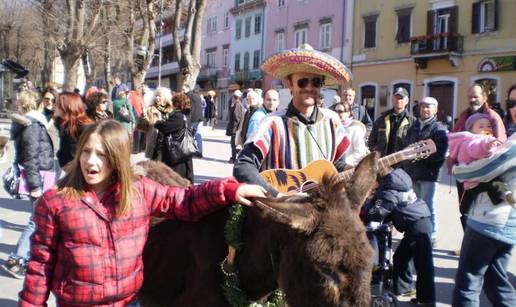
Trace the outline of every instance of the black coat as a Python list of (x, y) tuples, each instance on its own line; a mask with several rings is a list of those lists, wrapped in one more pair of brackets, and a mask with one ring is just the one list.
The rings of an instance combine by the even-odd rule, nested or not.
[(229, 117), (226, 129), (226, 135), (228, 136), (232, 136), (236, 135), (236, 133), (239, 127), (240, 123), (243, 119), (245, 111), (245, 110), (241, 102), (237, 102), (231, 106), (230, 109), (229, 113)]
[(202, 100), (199, 94), (193, 91), (191, 91), (186, 94), (190, 99), (191, 103), (191, 114), (190, 112), (191, 118), (191, 122), (194, 123), (200, 122), (204, 119), (202, 107)]
[(193, 169), (193, 163), (192, 159), (179, 163), (172, 161), (166, 145), (166, 136), (170, 134), (176, 134), (181, 132), (186, 126), (190, 126), (189, 119), (189, 110), (182, 111), (175, 111), (169, 114), (168, 118), (165, 120), (156, 122), (155, 127), (159, 132), (158, 135), (158, 144), (157, 149), (159, 152), (161, 157), (161, 161), (170, 167), (180, 175), (193, 183), (194, 178)]
[(40, 173), (41, 170), (53, 170), (54, 166), (54, 155), (53, 144), (45, 126), (46, 120), (42, 113), (37, 114), (33, 111), (25, 116), (16, 115), (12, 116), (11, 137), (14, 141), (15, 155), (15, 161), (23, 167), (27, 175), (27, 181), (30, 191), (32, 191), (42, 187), (43, 183)]
[(59, 130), (59, 134), (60, 144), (58, 152), (57, 151), (57, 156), (60, 167), (63, 167), (75, 158), (77, 144), (80, 137), (86, 126), (79, 126), (77, 130), (76, 136), (73, 135), (72, 136), (67, 127), (62, 128), (59, 121), (56, 121), (56, 124)]
[(214, 100), (210, 97), (209, 96), (204, 100), (206, 100), (206, 104), (205, 113), (204, 115), (206, 119), (210, 119), (216, 117), (216, 106)]
[[(403, 139), (405, 138), (408, 128), (413, 122), (413, 117), (407, 113), (405, 109), (402, 114), (402, 117), (399, 122), (398, 126), (393, 130), (396, 130), (393, 140), (393, 144), (389, 144), (389, 136), (391, 128), (391, 122), (394, 115), (393, 109), (392, 109), (382, 114), (383, 115), (374, 122), (373, 127), (368, 139), (368, 146), (371, 151), (376, 151), (380, 152), (381, 156), (385, 156), (403, 149), (404, 144)], [(388, 150), (390, 146), (392, 150)]]
[(366, 205), (366, 221), (378, 221), (391, 220), (396, 228), (402, 232), (406, 230), (409, 224), (421, 219), (431, 216), (429, 208), (424, 201), (416, 197), (412, 187), (412, 181), (409, 175), (403, 170), (399, 168), (394, 170), (389, 174), (382, 178), (374, 198), (370, 203)]
[(436, 152), (427, 158), (414, 161), (407, 161), (403, 163), (403, 167), (405, 170), (411, 177), (413, 181), (429, 181), (436, 182), (439, 177), (439, 171), (445, 161), (445, 157), (448, 147), (447, 130), (435, 117), (422, 126), (421, 122), (417, 119), (409, 128), (405, 140), (405, 147), (416, 142), (427, 139), (432, 139), (436, 145)]

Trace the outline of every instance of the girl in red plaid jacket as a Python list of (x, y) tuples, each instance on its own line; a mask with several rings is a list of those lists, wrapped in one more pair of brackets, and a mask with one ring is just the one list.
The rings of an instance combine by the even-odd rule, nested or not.
[(54, 294), (60, 307), (84, 305), (103, 306), (124, 306), (134, 301), (143, 281), (142, 253), (149, 229), (151, 216), (194, 221), (235, 201), (249, 206), (248, 198), (264, 196), (264, 189), (258, 186), (240, 184), (231, 178), (206, 182), (201, 185), (185, 188), (161, 185), (145, 177), (136, 177), (132, 172), (130, 164), (130, 141), (126, 131), (117, 121), (107, 120), (88, 126), (81, 137), (74, 160), (68, 165), (67, 174), (56, 187), (44, 193), (35, 206), (34, 220), (36, 224), (36, 230), (32, 238), (31, 257), (28, 266), (23, 289), (19, 295), (19, 306), (45, 306), (50, 292)]

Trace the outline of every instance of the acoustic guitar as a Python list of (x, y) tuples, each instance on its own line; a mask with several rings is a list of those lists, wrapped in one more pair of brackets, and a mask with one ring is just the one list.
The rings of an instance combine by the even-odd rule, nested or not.
[[(260, 173), (263, 179), (281, 193), (298, 192), (307, 192), (311, 189), (315, 188), (325, 174), (336, 174), (340, 180), (349, 181), (355, 169), (349, 169), (339, 173), (331, 161), (325, 160), (314, 160), (305, 167), (297, 170), (283, 169), (273, 169), (264, 171)], [(436, 152), (436, 148), (435, 144), (430, 138), (413, 144), (402, 150), (384, 157), (378, 160), (379, 168), (387, 167), (398, 163), (405, 160), (417, 160), (424, 159)]]

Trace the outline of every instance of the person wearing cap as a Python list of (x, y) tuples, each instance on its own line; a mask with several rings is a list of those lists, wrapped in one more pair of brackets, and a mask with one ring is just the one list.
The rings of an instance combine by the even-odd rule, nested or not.
[(256, 133), (246, 142), (235, 163), (233, 174), (241, 182), (253, 183), (261, 185), (272, 195), (276, 196), (279, 192), (261, 177), (259, 172), (270, 169), (301, 169), (314, 160), (323, 159), (331, 161), (340, 172), (345, 166), (343, 157), (349, 145), (349, 140), (345, 135), (345, 131), (337, 114), (330, 110), (317, 107), (316, 103), (323, 85), (335, 85), (344, 84), (351, 79), (351, 73), (340, 61), (325, 53), (317, 51), (306, 43), (299, 47), (281, 52), (268, 58), (261, 66), (262, 71), (278, 79), (283, 80), (285, 86), (289, 88), (292, 94), (292, 99), (287, 108), (265, 117), (260, 123)]
[(366, 127), (367, 132), (366, 137), (367, 138), (372, 130), (373, 122), (370, 116), (365, 107), (365, 106), (361, 105), (355, 101), (356, 93), (354, 89), (350, 87), (345, 87), (341, 92), (342, 102), (350, 105), (353, 118), (362, 122)]
[(228, 121), (226, 129), (226, 135), (231, 137), (230, 141), (231, 149), (231, 156), (228, 162), (233, 163), (235, 160), (237, 155), (236, 142), (236, 134), (244, 116), (245, 110), (241, 101), (242, 93), (240, 90), (236, 90), (232, 95)]
[[(131, 136), (132, 132), (135, 122), (136, 118), (131, 103), (128, 101), (127, 96), (129, 89), (127, 85), (122, 82), (117, 88), (117, 99), (112, 102), (113, 106), (113, 118), (122, 124), (126, 129)], [(125, 116), (124, 114), (127, 110), (129, 116)]]
[(426, 158), (414, 161), (407, 161), (403, 163), (403, 167), (407, 173), (411, 176), (414, 190), (417, 196), (425, 201), (431, 212), (432, 231), (431, 238), (434, 246), (437, 238), (437, 230), (438, 226), (434, 204), (436, 190), (438, 183), (440, 170), (445, 161), (445, 158), (448, 147), (447, 129), (442, 123), (437, 120), (438, 102), (434, 97), (424, 97), (419, 103), (419, 116), (408, 129), (405, 140), (405, 146), (408, 146), (419, 141), (430, 139), (434, 141), (437, 151)]
[(372, 130), (368, 140), (368, 146), (371, 151), (378, 151), (383, 157), (403, 149), (403, 140), (405, 137), (408, 129), (414, 120), (407, 110), (409, 99), (407, 90), (402, 87), (397, 87), (392, 96), (392, 102), (393, 108), (385, 112), (374, 122)]

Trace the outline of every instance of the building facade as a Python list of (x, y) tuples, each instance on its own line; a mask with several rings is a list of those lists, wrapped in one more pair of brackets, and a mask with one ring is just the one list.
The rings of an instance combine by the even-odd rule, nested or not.
[(353, 85), (357, 92), (357, 98), (375, 118), (391, 107), (391, 94), (394, 88), (401, 86), (406, 88), (410, 94), (410, 106), (424, 96), (433, 96), (439, 100), (439, 119), (444, 120), (448, 115), (455, 119), (461, 111), (468, 107), (467, 91), (469, 86), (475, 83), (482, 83), (488, 90), (490, 103), (501, 102), (503, 107), (507, 89), (516, 82), (516, 20), (510, 15), (516, 8), (516, 2), (511, 0), (442, 0), (416, 1), (396, 0), (390, 1), (368, 0), (355, 2), (352, 71), (354, 76)]
[(262, 88), (263, 84), (263, 76), (260, 67), (263, 58), (264, 40), (264, 36), (265, 12), (267, 4), (266, 0), (234, 0), (234, 5), (230, 12), (233, 17), (234, 29), (231, 31), (232, 35), (231, 44), (232, 50), (231, 55), (231, 80), (242, 88)]
[(203, 20), (202, 37), (201, 63), (202, 67), (198, 77), (198, 83), (203, 91), (214, 90), (217, 95), (215, 99), (217, 104), (218, 116), (219, 119), (226, 120), (228, 116), (230, 94), (229, 90), (231, 71), (231, 35), (234, 30), (234, 23), (230, 11), (234, 6), (233, 1), (208, 1)]

